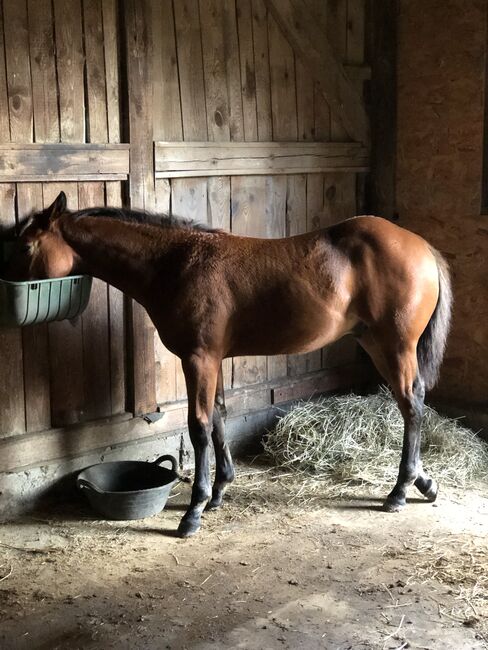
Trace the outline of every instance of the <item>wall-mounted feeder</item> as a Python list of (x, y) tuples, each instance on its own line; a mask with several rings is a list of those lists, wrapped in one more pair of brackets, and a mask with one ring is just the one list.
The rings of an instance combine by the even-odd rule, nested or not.
[[(7, 281), (0, 278), (0, 326), (7, 327), (23, 326), (44, 323), (57, 320), (72, 319), (81, 314), (85, 309), (89, 300), (92, 282), (91, 276), (76, 275), (57, 279), (16, 282)], [(4, 242), (0, 246), (2, 259), (7, 259), (10, 246)]]

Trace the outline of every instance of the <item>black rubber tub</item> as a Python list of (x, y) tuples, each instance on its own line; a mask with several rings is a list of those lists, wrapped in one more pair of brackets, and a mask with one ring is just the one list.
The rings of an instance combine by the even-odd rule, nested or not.
[[(93, 465), (80, 472), (77, 478), (77, 486), (87, 497), (92, 507), (106, 518), (120, 520), (140, 519), (154, 515), (162, 511), (166, 503), (173, 485), (180, 480), (177, 470), (177, 461), (172, 455), (163, 455), (153, 462), (135, 461), (128, 461), (110, 462)], [(161, 462), (170, 461), (171, 469), (161, 467)]]

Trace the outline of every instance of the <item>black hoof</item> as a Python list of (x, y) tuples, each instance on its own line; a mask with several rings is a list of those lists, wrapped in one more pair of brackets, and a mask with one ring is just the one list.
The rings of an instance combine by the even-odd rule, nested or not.
[(383, 505), (383, 509), (385, 512), (394, 513), (399, 512), (404, 509), (406, 504), (405, 500), (402, 500), (395, 497), (388, 497)]
[(222, 506), (223, 500), (223, 495), (219, 495), (217, 496), (212, 498), (207, 504), (205, 510), (213, 510), (218, 508)]
[(438, 485), (436, 481), (431, 479), (430, 480), (430, 484), (427, 490), (423, 493), (426, 499), (430, 502), (435, 502), (437, 498), (438, 494)]
[(200, 519), (181, 519), (178, 529), (178, 536), (181, 538), (187, 538), (192, 536), (196, 534), (200, 530), (201, 524)]

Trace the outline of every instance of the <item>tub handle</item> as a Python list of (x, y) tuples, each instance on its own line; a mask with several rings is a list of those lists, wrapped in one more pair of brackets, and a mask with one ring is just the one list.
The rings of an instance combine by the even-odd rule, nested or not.
[(83, 478), (78, 478), (77, 481), (77, 485), (79, 489), (87, 489), (103, 495), (103, 491), (99, 489), (99, 488), (89, 481)]
[(158, 457), (154, 462), (154, 464), (160, 464), (165, 461), (170, 461), (172, 466), (172, 470), (177, 480), (188, 483), (192, 481), (188, 477), (181, 475), (178, 471), (178, 467), (176, 459), (174, 456), (168, 454)]

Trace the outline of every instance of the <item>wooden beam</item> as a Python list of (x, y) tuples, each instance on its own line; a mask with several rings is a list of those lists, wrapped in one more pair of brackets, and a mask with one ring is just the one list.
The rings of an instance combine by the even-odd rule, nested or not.
[(124, 180), (128, 177), (129, 169), (129, 144), (45, 144), (0, 144), (0, 182), (68, 181), (107, 180)]
[(215, 144), (206, 142), (196, 142), (172, 143), (155, 142), (155, 160), (156, 178), (238, 175), (313, 173), (335, 171), (368, 171), (368, 154), (366, 148), (358, 143), (280, 142), (224, 143)]
[(372, 72), (370, 88), (370, 99), (372, 120), (371, 125), (371, 167), (370, 186), (368, 190), (367, 211), (393, 220), (397, 217), (396, 198), (396, 157), (397, 107), (396, 103), (397, 23), (399, 12), (399, 0), (385, 0), (381, 2), (371, 2), (370, 22), (367, 30)]
[(265, 0), (266, 6), (280, 27), (284, 35), (313, 78), (320, 84), (320, 90), (336, 117), (340, 120), (350, 137), (365, 144), (369, 142), (369, 124), (363, 101), (348, 76), (342, 64), (337, 58), (320, 26), (308, 10), (306, 0)]
[[(130, 143), (130, 165), (129, 188), (131, 207), (151, 211), (155, 209), (155, 194), (153, 152), (153, 99), (152, 68), (153, 56), (151, 30), (151, 4), (149, 0), (123, 0), (122, 5), (125, 33), (127, 88), (128, 92), (127, 101), (128, 124)], [(129, 304), (129, 326), (128, 330), (130, 350), (128, 361), (130, 380), (128, 395), (129, 408), (136, 414), (151, 412), (156, 410), (156, 396), (154, 346), (154, 327), (143, 307), (132, 300)]]

